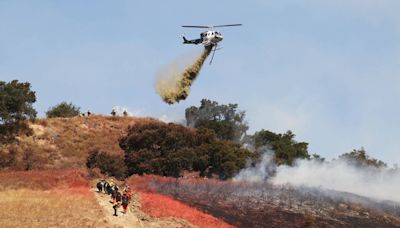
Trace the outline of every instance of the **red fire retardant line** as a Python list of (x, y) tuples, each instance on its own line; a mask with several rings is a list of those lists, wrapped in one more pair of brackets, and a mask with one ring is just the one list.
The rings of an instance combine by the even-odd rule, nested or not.
[(162, 195), (153, 193), (140, 192), (140, 199), (143, 211), (148, 214), (154, 217), (160, 218), (165, 217), (174, 217), (183, 219), (199, 227), (204, 228), (214, 227), (217, 228), (229, 228), (234, 227), (212, 216), (202, 212), (196, 209), (186, 205), (167, 196)]

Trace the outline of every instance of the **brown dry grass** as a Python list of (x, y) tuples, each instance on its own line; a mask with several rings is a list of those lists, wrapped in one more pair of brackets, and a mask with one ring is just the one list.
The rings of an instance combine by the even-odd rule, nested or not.
[(106, 222), (102, 219), (103, 215), (101, 210), (92, 195), (86, 194), (84, 192), (77, 192), (65, 190), (61, 191), (39, 191), (24, 189), (18, 190), (10, 190), (0, 191), (0, 227), (87, 227), (107, 227)]
[(92, 150), (97, 149), (111, 153), (120, 154), (123, 152), (119, 146), (119, 139), (126, 134), (128, 127), (137, 123), (158, 121), (150, 118), (124, 117), (116, 117), (95, 115), (88, 117), (60, 118), (44, 119), (39, 119), (34, 122), (29, 124), (33, 131), (33, 136), (22, 136), (18, 138), (19, 141), (17, 145), (8, 144), (0, 146), (0, 154), (8, 154), (12, 151), (15, 153), (11, 169), (24, 170), (79, 168), (85, 167), (86, 160), (88, 153)]
[(85, 178), (86, 173), (78, 170), (68, 170), (64, 171), (24, 171), (0, 172), (0, 227), (111, 227), (104, 222), (102, 211), (90, 189), (89, 181)]

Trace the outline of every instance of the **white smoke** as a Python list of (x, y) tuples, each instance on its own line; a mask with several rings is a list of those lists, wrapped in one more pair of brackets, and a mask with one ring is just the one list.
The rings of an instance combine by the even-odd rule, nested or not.
[(386, 168), (382, 169), (361, 167), (357, 167), (342, 159), (336, 160), (329, 162), (323, 162), (316, 160), (298, 160), (293, 167), (284, 165), (277, 167), (273, 162), (271, 153), (265, 153), (262, 158), (261, 162), (255, 166), (243, 169), (233, 180), (242, 181), (262, 182), (266, 180), (276, 185), (284, 185), (288, 184), (297, 187), (314, 187), (352, 193), (380, 200), (388, 200), (400, 202), (400, 169), (390, 169)]
[(174, 123), (178, 124), (185, 125), (186, 120), (183, 119), (179, 116), (172, 114), (164, 114), (159, 117), (158, 116), (158, 121), (159, 120), (165, 123)]
[(274, 154), (267, 152), (263, 154), (261, 162), (260, 162), (253, 167), (249, 167), (240, 171), (238, 175), (237, 175), (232, 179), (235, 181), (241, 181), (260, 182), (265, 181), (271, 174), (276, 167), (272, 159)]
[(276, 174), (272, 179), (272, 183), (281, 185), (282, 184), (290, 184), (294, 186), (320, 187), (334, 190), (348, 192), (372, 198), (384, 200), (390, 200), (400, 202), (400, 171), (396, 170), (356, 167), (343, 160), (335, 160), (331, 162), (321, 162), (314, 160), (298, 160), (294, 167), (286, 166), (277, 167)]

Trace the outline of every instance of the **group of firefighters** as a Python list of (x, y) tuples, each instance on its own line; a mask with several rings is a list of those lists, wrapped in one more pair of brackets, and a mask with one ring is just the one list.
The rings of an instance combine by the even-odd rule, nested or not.
[(114, 212), (114, 216), (118, 216), (117, 211), (121, 204), (123, 208), (123, 213), (127, 213), (128, 209), (128, 205), (132, 197), (132, 192), (129, 186), (127, 185), (126, 184), (121, 194), (119, 187), (114, 183), (113, 179), (110, 179), (110, 181), (106, 181), (105, 179), (100, 179), (96, 186), (98, 190), (99, 194), (100, 193), (104, 191), (105, 194), (111, 195), (111, 202), (113, 206)]

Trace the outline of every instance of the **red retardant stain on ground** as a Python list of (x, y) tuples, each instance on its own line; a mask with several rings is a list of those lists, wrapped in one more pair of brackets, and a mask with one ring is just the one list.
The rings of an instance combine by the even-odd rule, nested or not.
[(0, 187), (5, 188), (15, 188), (13, 189), (26, 188), (36, 190), (48, 190), (54, 188), (83, 188), (90, 189), (89, 182), (85, 179), (86, 174), (84, 171), (78, 170), (47, 170), (45, 171), (16, 171), (0, 172)]
[(165, 217), (174, 217), (181, 218), (188, 221), (193, 224), (203, 228), (215, 227), (216, 228), (229, 228), (234, 227), (210, 215), (204, 213), (194, 208), (190, 207), (171, 198), (166, 196), (154, 193), (150, 193), (140, 192), (140, 201), (142, 206), (142, 210), (146, 213), (154, 217), (160, 218)]

